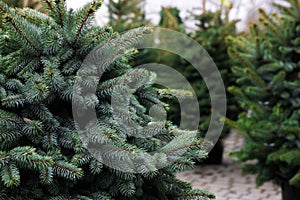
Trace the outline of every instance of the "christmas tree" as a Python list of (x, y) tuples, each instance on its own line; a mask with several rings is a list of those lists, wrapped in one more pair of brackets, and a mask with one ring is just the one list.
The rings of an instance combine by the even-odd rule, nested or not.
[[(236, 27), (237, 20), (229, 21), (229, 15), (230, 7), (222, 6), (220, 10), (213, 12), (211, 11), (207, 11), (199, 15), (194, 15), (195, 21), (196, 19), (197, 30), (191, 34), (191, 37), (204, 47), (203, 48), (209, 53), (219, 70), (222, 76), (225, 87), (231, 86), (235, 79), (231, 72), (232, 60), (227, 53), (228, 43), (224, 40), (228, 36), (237, 36)], [(206, 130), (209, 123), (210, 109), (210, 102), (207, 89), (204, 83), (198, 85), (199, 89), (197, 90), (202, 91), (198, 96), (201, 98), (200, 108), (204, 111), (202, 113), (207, 117), (203, 117), (202, 129)], [(227, 94), (227, 116), (232, 119), (232, 118), (236, 118), (236, 112), (237, 106), (236, 101), (232, 95)], [(228, 126), (224, 132), (224, 133), (229, 131)]]
[(143, 10), (145, 5), (145, 0), (133, 0), (129, 1), (123, 0), (109, 0), (108, 9), (109, 7), (109, 22), (110, 26), (112, 26), (115, 31), (121, 32), (129, 30), (135, 28), (147, 25), (149, 25), (149, 20), (148, 22), (145, 18), (145, 11)]
[[(138, 55), (139, 59), (138, 59), (133, 63), (131, 64), (135, 65), (140, 65), (148, 63), (157, 63), (165, 65), (170, 67), (174, 69), (186, 77), (186, 65), (188, 65), (187, 61), (180, 56), (176, 54), (166, 51), (159, 49), (145, 49)], [(168, 118), (178, 126), (180, 125), (184, 128), (194, 127), (198, 125), (196, 121), (191, 114), (193, 112), (182, 113), (185, 111), (181, 111), (178, 99), (176, 98), (169, 98), (164, 100), (171, 104), (168, 112)], [(180, 11), (175, 7), (162, 7), (160, 13), (160, 19), (158, 27), (178, 31), (185, 33), (185, 29), (183, 21), (180, 16)], [(182, 83), (178, 80), (178, 86), (173, 84), (175, 88), (180, 88), (182, 89), (181, 85)], [(182, 123), (181, 120), (183, 118), (189, 119), (187, 124)], [(191, 52), (191, 57), (192, 57), (195, 52)], [(165, 38), (159, 38), (162, 40), (166, 40)], [(184, 101), (184, 97), (182, 97), (182, 101)], [(195, 71), (198, 71), (191, 66)], [(189, 97), (185, 100), (188, 101)], [(169, 37), (167, 34), (165, 37)], [(189, 49), (188, 47), (185, 49)], [(184, 103), (187, 104), (188, 102)]]
[[(220, 10), (213, 12), (204, 10), (202, 14), (198, 15), (194, 14), (193, 16), (196, 21), (197, 30), (190, 35), (196, 41), (203, 46), (203, 47), (209, 54), (215, 63), (222, 76), (223, 82), (226, 88), (232, 84), (235, 79), (232, 73), (231, 69), (233, 61), (229, 56), (227, 52), (228, 44), (225, 39), (228, 36), (237, 36), (236, 27), (237, 20), (229, 21), (230, 4), (226, 6), (222, 4)], [(193, 77), (198, 77), (194, 70), (189, 71), (189, 79), (193, 80), (193, 85), (197, 94), (201, 114), (199, 130), (202, 135), (206, 133), (211, 122), (211, 112), (212, 112), (210, 95), (206, 84), (203, 80), (200, 82)], [(221, 137), (218, 141), (215, 146), (209, 154), (208, 158), (203, 163), (221, 164), (223, 157), (223, 144), (222, 139), (227, 136), (230, 130), (230, 126), (225, 125), (222, 131)], [(232, 119), (236, 118), (238, 107), (237, 102), (233, 96), (226, 92), (227, 110), (226, 116)]]
[[(193, 15), (193, 18), (196, 20), (197, 30), (190, 33), (188, 35), (202, 46), (206, 50), (213, 60), (221, 73), (224, 83), (226, 87), (230, 85), (235, 81), (231, 71), (232, 61), (227, 52), (228, 43), (224, 40), (229, 35), (233, 36), (237, 35), (235, 27), (237, 21), (230, 21), (228, 18), (230, 8), (223, 5), (221, 10), (214, 12), (211, 11), (207, 12), (206, 11), (199, 15)], [(200, 116), (199, 131), (201, 137), (205, 137), (206, 134), (211, 121), (211, 111), (212, 113), (211, 98), (206, 83), (194, 66), (193, 66), (185, 60), (178, 56), (171, 53), (155, 50), (155, 52), (152, 51), (152, 56), (144, 56), (149, 59), (156, 59), (157, 63), (162, 63), (166, 65), (171, 66), (179, 72), (184, 75), (193, 88), (199, 102)], [(162, 8), (159, 26), (165, 28), (171, 29), (185, 33), (186, 32), (183, 21), (177, 8)], [(170, 120), (179, 126), (182, 117), (189, 118), (191, 122), (195, 121), (190, 113), (193, 113), (194, 108), (191, 106), (187, 113), (183, 113), (176, 99), (170, 101), (170, 110), (168, 114)], [(236, 101), (232, 95), (227, 95), (227, 117), (232, 119), (236, 118), (237, 112), (237, 105)], [(222, 152), (216, 153), (212, 152), (209, 157), (206, 163), (220, 164), (222, 161)], [(226, 135), (229, 131), (229, 126), (226, 126), (223, 131), (222, 137)], [(217, 144), (216, 148), (222, 150), (222, 144), (221, 141)], [(195, 53), (191, 51), (190, 54), (192, 55)], [(220, 154), (216, 158), (216, 154)], [(151, 54), (151, 50), (148, 50)], [(216, 133), (217, 136), (220, 133)]]
[[(3, 25), (0, 38), (0, 161), (0, 194), (3, 199), (153, 199), (212, 199), (214, 195), (204, 191), (192, 190), (190, 184), (179, 181), (175, 176), (176, 171), (192, 167), (199, 154), (204, 156), (203, 142), (195, 137), (195, 131), (185, 131), (177, 129), (169, 122), (158, 120), (148, 114), (156, 106), (158, 111), (166, 105), (160, 99), (169, 94), (164, 90), (152, 86), (156, 74), (144, 69), (132, 69), (128, 62), (136, 50), (123, 48), (128, 44), (137, 42), (151, 33), (151, 28), (143, 27), (122, 35), (115, 32), (109, 27), (98, 27), (92, 26), (94, 14), (101, 5), (101, 1), (94, 1), (75, 11), (67, 8), (64, 0), (43, 0), (44, 6), (47, 10), (47, 15), (31, 9), (9, 8), (6, 3), (0, 2), (0, 10), (3, 16)], [(97, 121), (86, 120), (80, 123), (74, 120), (75, 116), (79, 117), (91, 108), (96, 111)], [(107, 68), (104, 73), (104, 65), (97, 66), (97, 59), (114, 52), (105, 63)], [(136, 123), (142, 127), (147, 127), (142, 132), (131, 127), (131, 123)], [(122, 111), (122, 102), (129, 100), (128, 112)], [(91, 96), (89, 89), (94, 82), (97, 86), (97, 91)], [(133, 92), (129, 99), (122, 94), (123, 88)], [(93, 79), (93, 73), (103, 73), (100, 80)], [(91, 152), (92, 147), (100, 147), (101, 151)], [(112, 99), (116, 102), (115, 107), (111, 106)], [(74, 114), (74, 104), (79, 113)], [(134, 91), (136, 85), (143, 85)], [(157, 152), (153, 156), (147, 152)], [(128, 83), (128, 88), (121, 83)], [(87, 65), (92, 68), (81, 68)], [(83, 61), (88, 57), (88, 63)], [(80, 83), (75, 87), (76, 81)], [(171, 163), (164, 167), (165, 163)]]
[(239, 161), (244, 162), (244, 171), (250, 173), (257, 173), (257, 184), (260, 185), (266, 181), (272, 180), (276, 180), (281, 182), (288, 181), (290, 185), (300, 187), (300, 120), (300, 68), (299, 64), (300, 58), (300, 42), (299, 38), (300, 28), (300, 0), (287, 0), (282, 4), (273, 4), (280, 10), (279, 14), (268, 15), (264, 10), (259, 10), (260, 14), (260, 24), (251, 24), (249, 37), (229, 37), (228, 40), (231, 44), (229, 51), (230, 55), (240, 63), (233, 68), (233, 72), (239, 77), (236, 81), (236, 84), (228, 89), (238, 98), (243, 111), (235, 122), (227, 119), (227, 123), (241, 132), (245, 138), (245, 144), (240, 150), (231, 154), (236, 157)]

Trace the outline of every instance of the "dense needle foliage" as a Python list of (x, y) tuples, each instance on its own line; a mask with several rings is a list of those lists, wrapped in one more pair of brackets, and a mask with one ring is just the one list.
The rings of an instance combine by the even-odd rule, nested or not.
[[(190, 185), (176, 179), (175, 172), (192, 166), (194, 158), (205, 155), (202, 146), (203, 142), (195, 138), (191, 140), (192, 131), (177, 130), (171, 123), (156, 120), (147, 113), (156, 104), (158, 109), (166, 106), (161, 100), (166, 91), (151, 86), (156, 74), (143, 69), (132, 69), (127, 62), (136, 51), (132, 49), (121, 49), (109, 62), (113, 63), (106, 69), (97, 85), (96, 95), (80, 99), (75, 99), (75, 105), (83, 111), (96, 101), (95, 109), (98, 117), (94, 131), (87, 129), (90, 137), (83, 143), (73, 119), (72, 106), (72, 96), (79, 91), (73, 84), (81, 78), (76, 75), (87, 55), (96, 47), (101, 50), (119, 48), (142, 39), (151, 32), (151, 28), (143, 27), (121, 36), (109, 27), (92, 27), (94, 14), (101, 5), (101, 1), (93, 1), (78, 10), (67, 9), (64, 0), (44, 0), (43, 5), (47, 10), (47, 15), (31, 9), (10, 8), (1, 1), (0, 8), (3, 21), (0, 38), (0, 170), (1, 177), (0, 186), (0, 198), (5, 199), (151, 199), (209, 199), (215, 196), (207, 192), (192, 190)], [(122, 99), (122, 94), (113, 96), (114, 90), (126, 82), (144, 85), (134, 91), (129, 100), (129, 115), (118, 109), (119, 116), (123, 116), (124, 126), (120, 127), (112, 115), (111, 98)], [(102, 154), (105, 159), (113, 161), (123, 167), (124, 171), (110, 168), (85, 148), (91, 144), (106, 148), (108, 140), (120, 151), (108, 151)], [(130, 118), (143, 127), (147, 127), (142, 133), (145, 137), (135, 137), (133, 132), (123, 130)], [(135, 169), (123, 165), (122, 159), (131, 153), (138, 155), (132, 159)], [(157, 166), (168, 161), (170, 155), (174, 157), (180, 155), (176, 161), (163, 169)], [(174, 145), (165, 146), (171, 141), (177, 138), (178, 142)], [(87, 86), (92, 83), (88, 80), (80, 80)], [(152, 157), (146, 152), (159, 152)], [(94, 64), (99, 73), (103, 68)]]
[(238, 151), (231, 154), (241, 161), (253, 161), (244, 164), (244, 171), (258, 174), (257, 181), (259, 185), (266, 181), (274, 179), (280, 181), (289, 181), (290, 185), (296, 186), (300, 187), (300, 85), (300, 0), (286, 0), (285, 5), (281, 4), (273, 4), (280, 11), (279, 14), (268, 15), (265, 11), (259, 9), (260, 15), (259, 24), (253, 24), (249, 27), (251, 32), (249, 38), (241, 37), (234, 38), (229, 36), (228, 41), (232, 44), (229, 52), (239, 63), (233, 69), (234, 73), (239, 77), (236, 81), (236, 85), (228, 88), (239, 100), (243, 111), (239, 116), (237, 121), (226, 120), (228, 124), (237, 129), (245, 136), (246, 140), (245, 145)]

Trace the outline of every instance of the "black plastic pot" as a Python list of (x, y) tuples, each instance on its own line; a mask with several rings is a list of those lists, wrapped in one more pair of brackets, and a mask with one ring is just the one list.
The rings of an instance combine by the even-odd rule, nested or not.
[(300, 198), (300, 188), (295, 187), (290, 185), (288, 181), (283, 181), (281, 182), (282, 194), (282, 200), (299, 200)]
[(201, 164), (208, 164), (221, 165), (223, 162), (223, 156), (224, 148), (223, 141), (221, 138), (215, 145), (211, 151), (209, 152), (208, 157), (209, 158), (207, 158), (200, 163)]

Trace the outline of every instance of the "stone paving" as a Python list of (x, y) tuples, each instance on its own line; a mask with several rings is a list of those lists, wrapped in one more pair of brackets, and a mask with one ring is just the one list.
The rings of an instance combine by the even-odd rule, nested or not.
[(217, 200), (281, 200), (281, 191), (280, 187), (270, 182), (268, 182), (258, 188), (255, 183), (255, 175), (243, 175), (241, 172), (241, 165), (235, 162), (233, 158), (228, 157), (228, 152), (238, 149), (243, 145), (243, 139), (238, 133), (233, 132), (224, 140), (224, 156), (223, 165), (209, 165), (197, 166), (192, 170), (182, 172), (177, 174), (177, 177), (182, 180), (191, 183), (194, 189), (202, 189), (207, 190), (215, 194)]

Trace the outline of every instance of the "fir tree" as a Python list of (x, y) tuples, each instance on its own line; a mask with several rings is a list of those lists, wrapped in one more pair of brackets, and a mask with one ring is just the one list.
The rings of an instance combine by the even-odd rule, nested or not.
[[(231, 70), (233, 61), (229, 56), (227, 52), (228, 43), (224, 40), (228, 36), (236, 36), (236, 20), (230, 21), (229, 18), (230, 7), (221, 5), (221, 9), (213, 12), (204, 10), (203, 13), (198, 15), (194, 14), (192, 16), (196, 22), (197, 29), (189, 35), (189, 36), (199, 43), (209, 54), (219, 70), (221, 74), (225, 87), (230, 86), (235, 80)], [(199, 129), (201, 138), (205, 136), (210, 125), (212, 123), (211, 118), (212, 111), (211, 98), (206, 83), (195, 69), (187, 63), (184, 65), (177, 65), (179, 69), (181, 66), (185, 66), (183, 72), (193, 87), (198, 99), (201, 116), (200, 115)], [(220, 138), (208, 156), (204, 163), (218, 164), (222, 163), (223, 146), (222, 139), (230, 132), (230, 127), (225, 125)], [(227, 116), (231, 119), (235, 119), (237, 114), (238, 108), (237, 102), (233, 96), (227, 93)], [(176, 121), (172, 117), (171, 120)], [(217, 84), (215, 88), (219, 87)], [(214, 133), (218, 135), (220, 133)], [(174, 113), (178, 113), (178, 111)]]
[(237, 121), (232, 121), (227, 118), (227, 123), (241, 132), (245, 138), (245, 144), (240, 150), (231, 154), (236, 157), (240, 162), (246, 162), (243, 169), (245, 172), (258, 174), (257, 179), (257, 184), (259, 185), (268, 180), (289, 181), (289, 185), (300, 187), (300, 89), (300, 68), (299, 64), (300, 58), (300, 42), (299, 38), (300, 28), (300, 0), (285, 0), (286, 5), (274, 4), (280, 11), (280, 14), (268, 15), (264, 10), (259, 10), (260, 14), (259, 24), (252, 24), (250, 27), (250, 34), (249, 38), (240, 36), (236, 38), (230, 37), (227, 39), (232, 44), (229, 53), (240, 63), (233, 68), (233, 72), (239, 77), (236, 81), (236, 85), (228, 88), (239, 100), (243, 111), (239, 116)]
[[(228, 43), (224, 40), (228, 35), (235, 36), (236, 32), (235, 26), (237, 21), (229, 21), (227, 7), (226, 9), (213, 12), (206, 12), (199, 15), (193, 15), (196, 21), (197, 30), (189, 34), (189, 36), (199, 43), (208, 53), (212, 58), (221, 73), (225, 86), (231, 85), (234, 81), (231, 70), (232, 61), (227, 52)], [(163, 63), (173, 67), (185, 76), (193, 88), (197, 96), (201, 113), (200, 124), (199, 128), (203, 136), (207, 130), (210, 122), (211, 108), (210, 96), (205, 82), (197, 70), (187, 62), (181, 58), (168, 52), (161, 52), (157, 51), (156, 55), (151, 57), (156, 57), (159, 63)], [(185, 32), (183, 20), (179, 17), (179, 10), (175, 8), (162, 8), (161, 15), (160, 26), (164, 28)], [(237, 106), (233, 96), (228, 96), (228, 117), (235, 118)], [(170, 119), (178, 124), (180, 123), (180, 111), (178, 106), (171, 106)], [(229, 131), (228, 127), (225, 128), (224, 133)]]
[[(199, 126), (200, 137), (205, 137), (210, 123), (211, 115), (211, 106), (210, 95), (204, 80), (194, 66), (179, 56), (162, 50), (154, 50), (148, 49), (143, 51), (143, 60), (138, 59), (138, 64), (157, 62), (172, 67), (185, 77), (192, 87), (198, 100), (200, 112), (200, 124), (195, 120), (193, 114), (195, 109), (190, 107), (184, 111), (180, 109), (179, 101), (176, 99), (167, 99), (167, 102), (171, 105), (167, 117), (177, 125), (186, 128)], [(193, 15), (197, 22), (197, 30), (187, 35), (199, 43), (208, 53), (216, 64), (221, 73), (225, 86), (229, 86), (234, 81), (231, 70), (232, 61), (227, 52), (227, 43), (224, 39), (230, 35), (234, 36), (236, 33), (235, 26), (237, 21), (229, 21), (228, 18), (229, 8), (215, 12), (206, 12), (200, 15)], [(186, 33), (185, 25), (180, 16), (180, 11), (174, 7), (169, 8), (163, 7), (160, 13), (160, 19), (159, 26), (165, 28)], [(236, 115), (237, 105), (232, 95), (228, 97), (228, 117), (232, 118)], [(217, 164), (220, 163), (222, 158), (217, 159), (212, 157), (212, 158), (209, 162)], [(185, 105), (189, 105), (190, 101), (189, 97), (181, 100)], [(229, 132), (229, 126), (225, 126), (222, 137)], [(193, 57), (195, 53), (190, 50), (189, 54)], [(182, 122), (183, 117), (188, 123)], [(220, 134), (219, 133), (215, 133), (216, 137)], [(188, 46), (185, 50), (189, 50)], [(181, 88), (180, 84), (177, 88)], [(222, 145), (221, 141), (218, 145)], [(214, 88), (217, 89), (219, 85)]]
[(108, 9), (109, 7), (109, 25), (112, 26), (115, 31), (121, 32), (147, 25), (149, 25), (149, 23), (145, 18), (145, 12), (143, 9), (145, 5), (145, 0), (130, 0), (132, 1), (124, 0), (109, 0)]
[[(159, 63), (173, 68), (177, 70), (181, 74), (185, 76), (186, 74), (186, 68), (187, 62), (179, 56), (175, 54), (163, 50), (157, 49), (145, 49), (138, 55), (139, 59), (132, 64), (135, 65), (139, 65), (147, 63)], [(175, 7), (162, 7), (160, 13), (160, 20), (158, 26), (162, 28), (165, 28), (186, 33), (183, 21), (180, 16), (180, 11)], [(182, 117), (184, 115), (185, 118), (191, 118), (188, 124), (182, 124), (180, 120), (181, 118), (181, 111), (179, 108), (180, 106), (177, 98), (169, 98), (165, 100), (170, 104), (170, 108), (168, 112), (168, 118), (178, 126), (180, 125), (184, 128), (195, 127), (193, 123), (195, 120), (189, 115), (192, 113), (182, 113)], [(181, 84), (177, 88), (181, 88)], [(159, 38), (162, 40), (164, 38)], [(164, 37), (168, 37), (167, 35)], [(193, 56), (193, 52), (192, 53)]]
[[(80, 78), (76, 75), (87, 55), (96, 47), (106, 49), (110, 48), (114, 44), (132, 43), (145, 37), (152, 30), (146, 27), (140, 28), (126, 35), (120, 36), (109, 27), (96, 27), (92, 26), (94, 14), (101, 5), (101, 1), (93, 1), (77, 11), (67, 10), (64, 0), (44, 0), (44, 5), (47, 10), (48, 15), (29, 9), (10, 8), (4, 3), (0, 1), (0, 10), (4, 17), (0, 40), (0, 98), (0, 195), (2, 199), (163, 199), (209, 199), (215, 196), (207, 192), (192, 190), (190, 184), (179, 181), (175, 176), (176, 171), (192, 167), (194, 158), (204, 154), (202, 141), (197, 139), (190, 140), (191, 131), (178, 130), (168, 121), (165, 126), (161, 126), (162, 122), (156, 121), (147, 114), (150, 106), (154, 104), (165, 106), (161, 99), (165, 91), (152, 86), (152, 81), (155, 77), (154, 73), (142, 69), (134, 70), (128, 65), (128, 61), (135, 50), (127, 50), (112, 58), (113, 62), (101, 78), (97, 87), (96, 100), (91, 97), (76, 102), (83, 111), (90, 106), (89, 102), (98, 102), (95, 109), (99, 118), (96, 124), (96, 134), (89, 138), (86, 146), (80, 138), (72, 115), (72, 97), (74, 90), (74, 82)], [(133, 138), (133, 132), (127, 132), (117, 125), (112, 116), (112, 109), (110, 105), (113, 92), (121, 83), (127, 81), (134, 81), (145, 86), (135, 92), (130, 99), (130, 114), (142, 127), (146, 124), (153, 124), (152, 130), (146, 130), (144, 134), (151, 134), (156, 136), (143, 138)], [(153, 158), (140, 156), (137, 168), (140, 173), (134, 173), (121, 171), (108, 167), (87, 150), (87, 145), (105, 145), (108, 139), (112, 140), (116, 146), (124, 151), (109, 152), (105, 155), (108, 159), (119, 161), (128, 152), (136, 152), (144, 156), (148, 152), (161, 149), (161, 153), (157, 155), (156, 161), (167, 162), (167, 155), (172, 154), (175, 158), (181, 151), (186, 150), (184, 154), (172, 164), (162, 169), (158, 169)], [(172, 146), (164, 146), (175, 138), (180, 138), (177, 144)], [(88, 87), (91, 82), (87, 80), (82, 80)], [(122, 95), (114, 98), (122, 99)], [(128, 79), (127, 73), (131, 73)]]
[[(229, 56), (227, 52), (228, 44), (224, 39), (228, 36), (237, 36), (236, 27), (237, 20), (230, 21), (228, 18), (230, 7), (222, 6), (220, 10), (214, 12), (210, 11), (204, 12), (199, 15), (193, 15), (196, 21), (197, 30), (191, 34), (191, 37), (203, 46), (203, 47), (209, 54), (212, 58), (221, 73), (222, 77), (225, 87), (231, 86), (235, 79), (232, 73), (231, 69), (233, 61)], [(193, 80), (196, 89), (202, 116), (200, 123), (200, 130), (205, 132), (209, 126), (211, 113), (211, 105), (209, 93), (206, 85), (204, 81), (200, 82), (192, 78), (196, 77), (195, 72), (191, 71), (192, 72), (188, 72), (189, 76), (189, 79)], [(236, 101), (233, 96), (234, 95), (227, 94), (227, 116), (231, 119), (235, 119), (237, 114), (237, 105)], [(229, 127), (225, 126), (223, 132), (223, 136), (229, 132)]]

